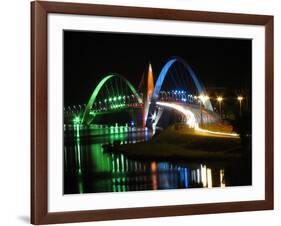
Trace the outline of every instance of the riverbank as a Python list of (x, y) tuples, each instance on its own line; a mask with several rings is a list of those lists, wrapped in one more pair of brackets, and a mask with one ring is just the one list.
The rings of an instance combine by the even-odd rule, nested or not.
[(215, 135), (196, 131), (184, 125), (178, 125), (176, 124), (166, 129), (148, 142), (144, 143), (129, 144), (120, 146), (117, 150), (125, 154), (129, 157), (135, 158), (152, 159), (185, 159), (196, 160), (194, 159), (203, 160), (213, 160), (234, 159), (239, 158), (246, 154), (243, 148), (239, 137), (228, 137), (220, 135)]

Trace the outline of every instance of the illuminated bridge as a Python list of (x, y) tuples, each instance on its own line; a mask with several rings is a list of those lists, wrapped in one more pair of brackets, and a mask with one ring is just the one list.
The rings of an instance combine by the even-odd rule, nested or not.
[(123, 76), (116, 73), (106, 74), (94, 89), (86, 105), (82, 105), (64, 108), (66, 118), (73, 121), (77, 124), (87, 126), (93, 123), (98, 116), (109, 115), (117, 112), (130, 111), (134, 109), (141, 111), (142, 119), (142, 127), (155, 128), (163, 114), (163, 112), (172, 110), (177, 112), (182, 116), (182, 120), (192, 128), (200, 130), (199, 126), (203, 124), (214, 123), (221, 121), (219, 115), (214, 112), (212, 105), (201, 82), (198, 79), (191, 66), (182, 59), (178, 57), (173, 57), (166, 62), (154, 83), (153, 73), (151, 63), (142, 77), (140, 83), (137, 89)]

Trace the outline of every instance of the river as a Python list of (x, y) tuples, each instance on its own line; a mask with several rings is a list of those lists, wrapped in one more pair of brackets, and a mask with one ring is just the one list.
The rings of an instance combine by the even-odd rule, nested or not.
[(73, 136), (69, 136), (65, 139), (64, 152), (64, 194), (90, 193), (105, 192), (119, 192), (149, 190), (176, 189), (203, 188), (251, 185), (251, 171), (248, 164), (244, 161), (236, 162), (212, 162), (180, 160), (165, 161), (149, 160), (141, 160), (131, 159), (121, 153), (115, 153), (106, 151), (104, 145), (116, 142), (121, 145), (125, 145), (129, 143), (144, 142), (148, 141), (151, 137), (151, 133), (147, 130), (136, 130), (128, 132), (93, 135), (87, 136), (86, 140), (81, 135), (77, 136), (78, 131), (74, 131)]

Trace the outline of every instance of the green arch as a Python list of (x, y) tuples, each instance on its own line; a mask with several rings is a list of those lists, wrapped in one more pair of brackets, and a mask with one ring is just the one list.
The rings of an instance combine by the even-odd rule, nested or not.
[(137, 97), (138, 103), (142, 103), (142, 99), (141, 99), (133, 85), (125, 78), (122, 76), (118, 74), (108, 74), (100, 81), (94, 90), (89, 100), (82, 117), (81, 124), (90, 124), (92, 120), (92, 116), (91, 118), (89, 118), (89, 114), (90, 110), (92, 107), (100, 90), (101, 90), (104, 85), (108, 80), (113, 78), (114, 77), (118, 77), (122, 79), (130, 89), (135, 96)]

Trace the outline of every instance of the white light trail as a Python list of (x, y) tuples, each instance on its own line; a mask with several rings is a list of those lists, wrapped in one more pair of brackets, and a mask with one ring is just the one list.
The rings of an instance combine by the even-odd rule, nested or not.
[(234, 133), (230, 133), (218, 132), (208, 130), (200, 128), (201, 127), (198, 127), (194, 129), (198, 130), (196, 131), (203, 132), (216, 135), (230, 136), (235, 137), (239, 137), (239, 134)]
[(183, 107), (183, 106), (172, 103), (162, 102), (156, 102), (157, 105), (163, 106), (167, 107), (172, 108), (182, 113), (186, 116), (186, 121), (187, 119), (186, 123), (189, 127), (193, 128), (197, 128), (198, 126), (198, 124), (194, 115), (191, 111)]
[(183, 107), (183, 106), (172, 103), (162, 102), (156, 102), (157, 105), (162, 106), (168, 107), (176, 110), (182, 113), (186, 116), (186, 123), (190, 128), (194, 128), (195, 130), (200, 132), (207, 133), (215, 135), (219, 135), (235, 137), (239, 137), (239, 135), (235, 133), (231, 133), (217, 132), (204, 129), (200, 128), (198, 123), (193, 112)]

